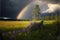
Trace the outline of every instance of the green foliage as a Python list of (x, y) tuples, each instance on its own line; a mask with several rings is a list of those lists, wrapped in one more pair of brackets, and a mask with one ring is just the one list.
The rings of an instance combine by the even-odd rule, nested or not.
[(59, 14), (57, 13), (51, 13), (51, 15), (50, 16), (46, 15), (48, 16), (43, 16), (43, 19), (46, 20), (60, 20), (60, 12)]
[(32, 15), (33, 15), (33, 20), (37, 20), (38, 19), (38, 15), (40, 14), (38, 14), (40, 10), (39, 5), (35, 5), (35, 7), (34, 7)]
[[(56, 32), (57, 28), (57, 27), (53, 25), (49, 24), (51, 25), (44, 25), (44, 28), (43, 26), (41, 30), (37, 30), (30, 33), (19, 33), (15, 35), (13, 35), (15, 37), (12, 39), (19, 40), (55, 40), (56, 35), (55, 34), (57, 31)], [(7, 35), (9, 36), (6, 35), (5, 39), (7, 39), (12, 36), (12, 33), (11, 36)], [(4, 36), (3, 37), (4, 39)]]
[(19, 33), (13, 34), (9, 32), (5, 35), (3, 34), (2, 33), (3, 39), (4, 40), (10, 40), (8, 39), (15, 40), (55, 40), (56, 39), (56, 35), (58, 28), (56, 25), (56, 23), (54, 23), (50, 24), (52, 23), (48, 24), (49, 23), (45, 24), (46, 22), (43, 24), (43, 28), (42, 26), (40, 30), (33, 31), (30, 33), (25, 33), (27, 32), (23, 33)]

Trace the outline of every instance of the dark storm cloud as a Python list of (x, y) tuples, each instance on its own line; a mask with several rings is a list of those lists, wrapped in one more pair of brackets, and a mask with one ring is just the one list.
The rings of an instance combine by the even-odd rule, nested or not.
[(1, 15), (1, 0), (0, 1), (0, 17)]
[(60, 3), (60, 0), (41, 0), (39, 1), (43, 1), (51, 3), (58, 3), (56, 4)]
[(33, 0), (1, 0), (1, 11), (0, 15), (1, 13), (0, 17), (5, 17), (16, 18), (16, 17), (21, 10), (29, 3)]

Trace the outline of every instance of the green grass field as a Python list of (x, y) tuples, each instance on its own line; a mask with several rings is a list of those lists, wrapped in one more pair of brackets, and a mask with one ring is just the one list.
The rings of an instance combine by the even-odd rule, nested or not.
[[(9, 30), (17, 30), (27, 27), (27, 25), (28, 25), (32, 22), (37, 22), (38, 23), (42, 21), (0, 21), (0, 30), (4, 30), (2, 31)], [(44, 23), (44, 25), (47, 24), (51, 24), (56, 21), (54, 20), (49, 21), (51, 20), (47, 21), (44, 21), (43, 25)]]
[[(19, 30), (26, 27), (28, 25), (32, 22), (35, 22), (33, 21), (0, 21), (0, 31), (9, 31), (6, 33), (9, 33), (5, 35), (2, 33), (3, 39), (4, 40), (55, 40), (56, 38), (56, 34), (58, 30), (58, 28), (55, 23), (57, 22), (54, 20), (47, 20), (49, 21), (44, 21), (43, 23), (43, 27), (39, 30), (34, 31), (30, 33), (23, 33), (13, 34), (10, 32), (8, 32), (14, 30)], [(36, 21), (38, 23), (41, 21)], [(10, 38), (11, 38), (12, 39), (10, 39)]]

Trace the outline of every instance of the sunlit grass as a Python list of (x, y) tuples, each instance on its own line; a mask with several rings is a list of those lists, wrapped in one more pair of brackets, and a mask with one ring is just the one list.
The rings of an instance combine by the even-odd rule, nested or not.
[[(7, 28), (14, 27), (25, 27), (32, 22), (37, 22), (38, 23), (42, 21), (0, 21), (0, 27), (9, 27)], [(52, 20), (50, 21), (49, 19), (48, 21), (44, 21), (43, 25), (44, 24), (51, 24), (56, 21)]]
[(0, 21), (0, 30), (13, 30), (25, 28), (30, 22), (26, 21)]
[[(0, 27), (5, 27), (3, 26), (7, 27), (5, 26), (12, 27), (12, 26), (15, 27), (24, 27), (31, 23), (32, 22), (42, 22), (40, 21), (0, 21)], [(44, 24), (50, 24), (56, 21), (44, 21)]]
[[(16, 29), (19, 29), (17, 31), (20, 30), (20, 28), (25, 28), (28, 24), (30, 24), (31, 22), (37, 22), (38, 23), (42, 21), (0, 21), (0, 29), (8, 31), (7, 30), (11, 30), (7, 32), (7, 35), (4, 35), (4, 33), (2, 35), (3, 36), (3, 40), (9, 40), (12, 37), (13, 40), (55, 40), (56, 37), (56, 33), (57, 33), (58, 27), (54, 24), (54, 22), (57, 22), (55, 20), (47, 20), (47, 21), (45, 19), (43, 23), (44, 25), (41, 27), (40, 31), (38, 28), (36, 31), (33, 31), (31, 33), (24, 33), (22, 32), (22, 33), (17, 33), (17, 34), (15, 33), (15, 35), (14, 34), (13, 35), (11, 31), (13, 30), (16, 31)], [(13, 36), (13, 37), (12, 36)]]
[(30, 23), (26, 21), (0, 21), (0, 28), (1, 26), (4, 27), (5, 26), (6, 28), (6, 26), (10, 27), (14, 26), (12, 27), (23, 27), (28, 25)]
[(48, 21), (45, 20), (43, 24), (45, 25), (48, 24), (52, 24), (57, 21), (55, 20), (46, 20)]
[[(28, 25), (32, 22), (37, 22), (37, 23), (41, 22), (41, 20), (39, 21), (0, 21), (0, 30), (12, 30), (21, 29), (27, 27), (27, 25)], [(54, 20), (50, 20), (46, 21), (46, 19), (43, 23), (44, 25), (48, 24), (52, 24), (56, 21)]]

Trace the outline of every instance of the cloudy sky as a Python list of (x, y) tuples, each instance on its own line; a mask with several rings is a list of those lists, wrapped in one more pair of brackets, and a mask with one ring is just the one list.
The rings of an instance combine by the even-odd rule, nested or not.
[(0, 17), (5, 17), (12, 18), (16, 18), (16, 17), (21, 10), (28, 4), (33, 1), (31, 0), (0, 0), (0, 5), (1, 3), (0, 7), (1, 5), (0, 10), (1, 8), (0, 13)]
[[(12, 18), (16, 18), (16, 17), (23, 8), (31, 2), (34, 1), (32, 0), (0, 0), (0, 5), (1, 3), (0, 7), (1, 11), (0, 9), (0, 17), (5, 17)], [(39, 4), (41, 10), (39, 10), (43, 13), (49, 12), (47, 13), (55, 12), (55, 10), (60, 9), (60, 0), (34, 0), (37, 4)]]
[(47, 12), (52, 13), (50, 12), (55, 12), (55, 10), (60, 9), (60, 0), (39, 0), (46, 3), (47, 3), (48, 9), (42, 12), (43, 13)]

